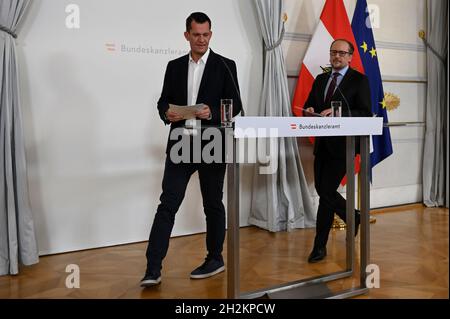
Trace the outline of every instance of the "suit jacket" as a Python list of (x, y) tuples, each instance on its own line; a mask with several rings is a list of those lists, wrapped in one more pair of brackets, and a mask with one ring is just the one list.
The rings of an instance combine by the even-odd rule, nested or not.
[[(331, 101), (342, 101), (342, 116), (363, 117), (371, 117), (371, 100), (369, 82), (367, 77), (363, 74), (351, 68), (350, 67), (338, 87), (335, 91)], [(313, 84), (312, 89), (306, 102), (304, 108), (313, 107), (316, 113), (319, 113), (326, 109), (330, 108), (331, 104), (325, 104), (325, 89), (329, 79), (331, 76), (331, 72), (327, 72), (317, 76)], [(345, 137), (321, 137), (315, 139), (314, 152), (315, 155), (322, 154), (335, 158), (345, 158), (346, 148)], [(359, 143), (356, 143), (356, 153), (359, 153)]]
[[(203, 103), (209, 106), (212, 114), (212, 120), (201, 120), (202, 125), (219, 126), (221, 122), (220, 109), (220, 100), (227, 98), (233, 99), (233, 116), (235, 116), (240, 112), (242, 108), (237, 77), (237, 69), (234, 61), (217, 54), (211, 50), (206, 64), (200, 85), (196, 104)], [(158, 110), (161, 118), (165, 124), (170, 124), (166, 119), (165, 114), (169, 107), (169, 104), (182, 105), (187, 105), (189, 54), (168, 62), (162, 92), (158, 104)], [(185, 126), (185, 121), (180, 121), (171, 124), (170, 133), (174, 128)], [(179, 141), (169, 139), (167, 144), (166, 153), (170, 153), (171, 146)], [(208, 142), (202, 142), (203, 145)]]

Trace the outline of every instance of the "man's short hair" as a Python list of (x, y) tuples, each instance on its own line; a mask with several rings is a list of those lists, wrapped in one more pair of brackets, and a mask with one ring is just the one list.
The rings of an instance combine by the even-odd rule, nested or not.
[(209, 23), (209, 27), (211, 30), (211, 21), (210, 19), (205, 13), (201, 12), (195, 12), (191, 14), (190, 14), (188, 18), (186, 20), (186, 31), (189, 32), (192, 28), (192, 22), (194, 21), (197, 23), (202, 24), (207, 22)]
[(354, 47), (352, 43), (346, 39), (337, 39), (333, 41), (330, 47), (331, 50), (331, 48), (335, 43), (340, 41), (345, 42), (348, 44), (349, 48), (349, 53), (351, 56), (354, 52)]

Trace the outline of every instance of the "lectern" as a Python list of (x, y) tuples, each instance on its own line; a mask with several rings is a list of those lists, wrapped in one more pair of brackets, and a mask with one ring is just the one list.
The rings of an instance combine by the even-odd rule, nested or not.
[[(227, 235), (227, 298), (258, 298), (263, 296), (291, 291), (295, 296), (295, 289), (302, 289), (301, 298), (346, 298), (367, 293), (366, 279), (367, 275), (366, 269), (370, 259), (370, 244), (369, 221), (370, 197), (369, 172), (369, 143), (371, 135), (382, 135), (383, 118), (355, 117), (337, 117), (333, 118), (313, 117), (237, 117), (235, 121), (235, 129), (228, 134), (232, 134), (233, 150), (233, 157), (228, 166), (227, 177), (227, 190), (228, 194), (227, 211), (228, 217), (227, 224), (228, 228)], [(354, 235), (355, 183), (354, 178), (347, 178), (347, 201), (346, 270), (311, 278), (296, 281), (255, 291), (242, 293), (240, 289), (239, 272), (239, 222), (240, 184), (239, 175), (240, 165), (237, 159), (237, 140), (248, 138), (310, 137), (312, 136), (346, 136), (346, 154), (347, 176), (353, 176), (354, 172), (355, 142), (355, 137), (360, 136), (361, 169), (360, 167), (361, 185), (360, 264), (360, 282), (358, 287), (353, 288), (333, 293), (324, 293), (311, 296), (305, 295), (305, 290), (318, 284), (353, 276), (355, 259), (354, 254), (355, 246)], [(296, 298), (292, 294), (289, 298)]]

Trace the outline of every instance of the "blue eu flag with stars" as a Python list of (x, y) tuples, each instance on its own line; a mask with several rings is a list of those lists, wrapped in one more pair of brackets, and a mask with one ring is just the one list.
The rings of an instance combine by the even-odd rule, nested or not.
[[(388, 119), (380, 70), (379, 66), (378, 55), (376, 48), (366, 0), (357, 0), (356, 6), (352, 22), (352, 28), (361, 58), (365, 73), (369, 79), (371, 94), (372, 113), (375, 116), (383, 118), (383, 123), (388, 123)], [(378, 164), (393, 153), (391, 138), (389, 128), (384, 125), (382, 135), (372, 136), (371, 161), (371, 168)]]

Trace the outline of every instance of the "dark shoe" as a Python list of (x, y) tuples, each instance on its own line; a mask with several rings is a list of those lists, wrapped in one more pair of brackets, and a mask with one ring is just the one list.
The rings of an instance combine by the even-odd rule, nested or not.
[(206, 259), (204, 263), (200, 266), (191, 272), (190, 277), (192, 279), (200, 279), (207, 278), (224, 271), (225, 269), (224, 263), (222, 260), (212, 259)]
[(157, 285), (161, 283), (161, 277), (160, 273), (155, 273), (149, 272), (147, 271), (143, 279), (141, 280), (140, 285), (142, 287), (149, 287)]
[(327, 254), (326, 247), (314, 247), (308, 258), (308, 262), (311, 263), (315, 263), (320, 261), (324, 259)]

